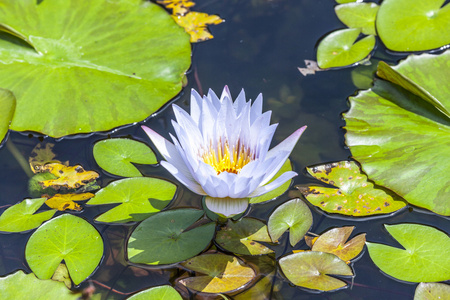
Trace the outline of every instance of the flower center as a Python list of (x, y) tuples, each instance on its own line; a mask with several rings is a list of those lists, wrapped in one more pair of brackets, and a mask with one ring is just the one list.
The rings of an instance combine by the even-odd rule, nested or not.
[(236, 145), (230, 146), (227, 140), (223, 143), (219, 140), (216, 147), (211, 144), (208, 149), (201, 154), (201, 158), (202, 158), (204, 162), (212, 166), (218, 174), (225, 172), (231, 173), (238, 174), (243, 167), (247, 164), (255, 159), (254, 154), (252, 154), (249, 148), (242, 145), (239, 140)]

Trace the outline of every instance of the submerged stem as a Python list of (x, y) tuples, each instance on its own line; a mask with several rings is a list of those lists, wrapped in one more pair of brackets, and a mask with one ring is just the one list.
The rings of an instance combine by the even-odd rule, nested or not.
[(27, 161), (14, 144), (11, 140), (12, 139), (8, 139), (8, 141), (6, 143), (6, 147), (14, 157), (21, 167), (26, 174), (27, 176), (31, 178), (34, 174), (31, 170)]

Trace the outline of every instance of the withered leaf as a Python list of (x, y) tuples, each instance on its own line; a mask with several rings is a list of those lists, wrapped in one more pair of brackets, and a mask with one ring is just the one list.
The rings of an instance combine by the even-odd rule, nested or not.
[(62, 164), (58, 163), (51, 163), (43, 166), (43, 170), (49, 172), (59, 178), (56, 179), (41, 181), (40, 184), (43, 188), (51, 187), (57, 190), (62, 187), (70, 189), (74, 189), (79, 188), (93, 181), (99, 177), (99, 174), (94, 171), (85, 171), (82, 166), (78, 165), (74, 166), (66, 166)]

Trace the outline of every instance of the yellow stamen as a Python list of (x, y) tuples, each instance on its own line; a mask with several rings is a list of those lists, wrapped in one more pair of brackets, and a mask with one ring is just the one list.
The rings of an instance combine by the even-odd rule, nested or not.
[(209, 147), (200, 155), (204, 162), (212, 166), (218, 174), (225, 172), (231, 173), (238, 174), (245, 165), (254, 160), (254, 154), (251, 153), (250, 149), (242, 145), (240, 141), (235, 144), (231, 148), (227, 140), (224, 144), (220, 139), (217, 144), (217, 147), (213, 147), (212, 142)]

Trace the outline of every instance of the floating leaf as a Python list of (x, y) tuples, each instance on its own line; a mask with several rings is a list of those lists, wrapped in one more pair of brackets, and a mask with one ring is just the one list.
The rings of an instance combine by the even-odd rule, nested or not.
[(20, 270), (8, 276), (4, 277), (0, 277), (0, 287), (2, 299), (44, 299), (73, 300), (77, 300), (82, 296), (80, 292), (75, 292), (68, 289), (64, 284), (64, 283), (52, 280), (39, 280), (33, 273), (29, 274), (24, 274), (23, 270)]
[[(349, 147), (354, 158), (360, 162), (364, 171), (376, 184), (384, 186), (392, 190), (410, 203), (433, 211), (443, 215), (450, 215), (450, 186), (448, 178), (450, 171), (450, 160), (445, 159), (450, 151), (450, 119), (427, 101), (406, 90), (395, 84), (381, 80), (377, 80), (372, 89), (361, 92), (355, 97), (350, 97), (351, 108), (344, 116), (346, 123), (346, 143)], [(426, 54), (409, 57), (394, 69), (432, 95), (450, 112), (450, 88), (446, 79), (450, 77), (450, 69), (447, 65), (450, 58), (450, 50), (440, 55), (432, 55)]]
[(227, 225), (221, 228), (222, 229), (216, 233), (216, 241), (220, 246), (229, 251), (237, 254), (250, 255), (257, 255), (273, 253), (271, 249), (256, 241), (267, 242), (272, 242), (267, 230), (267, 226), (262, 221), (251, 218), (244, 218), (235, 222), (231, 220), (228, 220)]
[(316, 251), (325, 252), (333, 254), (337, 256), (344, 261), (348, 262), (360, 254), (364, 246), (366, 241), (365, 237), (365, 233), (357, 236), (347, 242), (350, 235), (354, 228), (354, 226), (347, 227), (336, 228), (329, 230), (318, 237), (314, 242), (312, 246), (312, 251)]
[(441, 283), (424, 283), (422, 282), (417, 286), (414, 297), (414, 300), (436, 300), (443, 299), (441, 300), (447, 299), (450, 294), (450, 285)]
[(216, 25), (225, 21), (218, 16), (214, 15), (209, 15), (205, 13), (195, 12), (190, 12), (182, 16), (172, 16), (179, 26), (183, 27), (187, 33), (191, 36), (190, 41), (194, 43), (211, 39), (214, 37), (208, 30), (207, 25)]
[(399, 197), (391, 193), (392, 195), (388, 194), (385, 189), (379, 187), (375, 187), (371, 182), (367, 181), (367, 176), (363, 174), (357, 164), (351, 161), (344, 161), (311, 167), (307, 167), (308, 173), (325, 183), (336, 186), (338, 188), (332, 188), (312, 185), (306, 187), (300, 186), (296, 186), (309, 202), (327, 212), (355, 216), (365, 216), (379, 214), (391, 213), (405, 207), (406, 203)]
[(136, 178), (130, 178), (114, 181), (104, 188), (97, 192), (95, 197), (88, 201), (86, 205), (99, 205), (120, 203), (121, 204), (96, 217), (95, 220), (99, 222), (112, 223), (122, 223), (136, 221), (141, 221), (165, 208), (174, 197), (176, 190), (176, 186), (168, 181), (155, 178), (140, 177)]
[(155, 265), (170, 264), (182, 261), (197, 255), (206, 248), (212, 239), (215, 231), (215, 223), (208, 223), (191, 229), (194, 223), (200, 219), (203, 215), (203, 211), (194, 209), (178, 209), (161, 212), (148, 218), (138, 225), (129, 238), (127, 247), (128, 259), (133, 263)]
[(394, 51), (421, 51), (435, 49), (446, 45), (450, 43), (450, 34), (448, 34), (448, 29), (450, 22), (450, 10), (448, 4), (444, 6), (445, 0), (384, 0), (380, 6), (376, 21), (377, 30), (380, 37), (387, 48)]
[(355, 2), (360, 2), (360, 0), (336, 0), (336, 3), (341, 4)]
[[(276, 198), (281, 195), (288, 189), (291, 184), (291, 180), (288, 180), (288, 181), (282, 184), (282, 185), (275, 189), (267, 193), (257, 197), (251, 198), (250, 197), (249, 203), (259, 203), (271, 200)], [(292, 171), (292, 167), (291, 163), (289, 159), (287, 159), (281, 168), (277, 173), (268, 183), (270, 183), (277, 179), (280, 176), (286, 172), (291, 171)]]
[(175, 15), (183, 15), (190, 11), (190, 7), (196, 6), (195, 5), (195, 3), (189, 0), (157, 0), (157, 3), (164, 5), (167, 9), (172, 9), (172, 14)]
[(93, 152), (94, 158), (99, 166), (103, 169), (112, 174), (125, 177), (140, 177), (142, 175), (136, 167), (131, 163), (144, 164), (156, 164), (157, 162), (154, 152), (145, 144), (134, 140), (121, 138), (117, 138), (115, 139), (110, 139), (97, 142), (94, 146)]
[(350, 29), (344, 29), (335, 31), (326, 36), (320, 43), (317, 50), (317, 62), (320, 68), (324, 68), (341, 67), (351, 65), (360, 62), (370, 54), (375, 45), (375, 37), (371, 35), (363, 38), (355, 43), (362, 30), (355, 28)]
[(289, 229), (290, 244), (294, 247), (303, 237), (311, 227), (313, 221), (311, 212), (306, 204), (300, 199), (293, 199), (293, 200), (286, 202), (278, 207), (276, 209), (270, 216), (268, 222), (268, 227), (269, 233), (273, 241), (278, 240), (285, 231)]
[(189, 288), (198, 291), (206, 293), (229, 293), (243, 288), (256, 277), (255, 271), (235, 256), (220, 254), (212, 254), (208, 253), (190, 259), (183, 263), (181, 265), (190, 270), (205, 275), (198, 275), (194, 277), (182, 278), (179, 282)]
[(346, 283), (329, 275), (353, 276), (351, 268), (342, 260), (333, 254), (322, 252), (306, 251), (292, 254), (284, 257), (279, 260), (280, 266), (285, 276), (294, 284), (302, 287), (324, 291), (329, 291), (341, 288), (347, 285)]
[(25, 255), (28, 264), (37, 277), (41, 279), (50, 279), (61, 262), (63, 259), (73, 281), (77, 285), (87, 278), (95, 269), (99, 263), (103, 254), (103, 241), (99, 233), (93, 226), (83, 219), (69, 214), (64, 214), (47, 222), (37, 229), (30, 238), (26, 246)]
[(376, 35), (375, 22), (376, 17), (379, 6), (374, 3), (348, 3), (335, 6), (335, 11), (337, 16), (341, 21), (343, 23), (350, 28), (360, 28), (363, 34), (370, 35)]
[(395, 225), (385, 225), (385, 227), (392, 237), (397, 240), (404, 249), (389, 246), (381, 244), (366, 242), (369, 254), (374, 263), (384, 272), (389, 275), (400, 280), (412, 282), (423, 282), (444, 281), (450, 279), (450, 257), (448, 254), (450, 251), (450, 239), (446, 233), (428, 226), (416, 224), (397, 224)]
[(159, 286), (150, 288), (137, 293), (126, 299), (129, 300), (146, 300), (150, 299), (167, 300), (182, 300), (182, 298), (178, 292), (172, 287), (167, 285), (163, 285), (165, 286)]
[(64, 263), (61, 263), (57, 268), (51, 279), (57, 281), (63, 282), (69, 290), (72, 286), (72, 282), (67, 267)]
[(316, 71), (322, 71), (324, 70), (320, 69), (316, 61), (308, 60), (304, 60), (306, 68), (302, 68), (298, 67), (299, 72), (304, 76), (310, 75), (314, 75)]
[(52, 218), (56, 211), (56, 210), (43, 211), (39, 213), (35, 213), (42, 205), (46, 200), (46, 198), (41, 198), (37, 199), (26, 199), (21, 202), (10, 207), (4, 211), (0, 218), (0, 231), (7, 232), (20, 232), (30, 230), (35, 228), (39, 226), (44, 222)]
[(9, 130), (10, 124), (14, 114), (16, 105), (16, 99), (11, 91), (0, 88), (0, 121), (1, 119), (0, 126), (0, 143), (1, 143)]
[(42, 169), (49, 172), (57, 177), (57, 179), (47, 180), (40, 182), (41, 186), (45, 188), (51, 187), (56, 190), (60, 189), (61, 187), (71, 189), (75, 189), (85, 185), (93, 181), (100, 176), (99, 174), (93, 171), (85, 171), (82, 166), (78, 165), (74, 166), (66, 166), (62, 164), (58, 163), (51, 163), (45, 165)]
[(233, 300), (239, 300), (260, 299), (270, 299), (270, 294), (272, 290), (273, 282), (273, 277), (275, 274), (275, 272), (269, 274), (264, 276), (252, 286), (241, 293), (235, 296), (233, 296)]
[[(48, 163), (60, 162), (55, 159), (56, 155), (53, 152), (54, 143), (40, 143), (35, 146), (30, 155), (29, 160), (30, 167), (33, 173), (37, 173), (44, 172), (43, 166)], [(68, 165), (68, 163), (64, 163), (64, 165)]]
[(69, 210), (74, 210), (79, 211), (82, 209), (80, 205), (74, 202), (75, 201), (81, 201), (89, 199), (95, 196), (94, 194), (90, 193), (84, 193), (78, 194), (74, 193), (70, 193), (68, 194), (56, 194), (52, 197), (49, 197), (45, 202), (45, 203), (48, 207), (62, 211)]
[(109, 130), (115, 127), (144, 120), (181, 91), (183, 76), (190, 64), (191, 47), (186, 34), (161, 7), (148, 1), (136, 0), (94, 0), (88, 1), (70, 0), (64, 1), (4, 0), (0, 13), (0, 19), (3, 25), (3, 31), (0, 35), (0, 59), (2, 66), (0, 73), (0, 86), (11, 90), (17, 98), (17, 108), (10, 128), (19, 131), (31, 130), (55, 137), (73, 134)]

